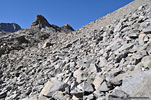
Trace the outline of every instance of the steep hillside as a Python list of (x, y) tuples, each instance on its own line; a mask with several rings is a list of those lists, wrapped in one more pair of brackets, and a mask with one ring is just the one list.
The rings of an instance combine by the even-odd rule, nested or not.
[[(151, 61), (151, 7), (150, 0), (135, 0), (135, 1), (124, 7), (96, 21), (91, 23), (76, 31), (68, 24), (61, 27), (49, 24), (47, 20), (39, 14), (36, 19), (32, 24), (30, 28), (18, 31), (12, 34), (4, 35), (0, 37), (0, 99), (5, 100), (124, 100), (133, 99), (133, 97), (142, 97), (146, 99), (151, 99), (151, 91), (150, 87), (151, 81)], [(117, 18), (117, 14), (122, 16)]]

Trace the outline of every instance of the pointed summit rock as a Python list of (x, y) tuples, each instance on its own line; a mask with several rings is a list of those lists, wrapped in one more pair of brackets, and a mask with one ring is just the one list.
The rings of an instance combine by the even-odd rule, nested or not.
[(44, 16), (40, 15), (37, 15), (37, 16), (35, 20), (32, 24), (31, 27), (37, 27), (41, 29), (43, 28), (47, 28), (45, 27), (51, 28), (51, 30), (55, 30), (56, 32), (59, 31), (60, 32), (61, 31), (66, 32), (70, 32), (75, 30), (68, 24), (63, 25), (62, 27), (58, 27), (57, 25), (49, 24), (49, 23)]
[(35, 20), (32, 24), (31, 27), (34, 26), (39, 26), (39, 28), (50, 27), (52, 26), (48, 23), (48, 22), (45, 17), (41, 15), (37, 15), (37, 16)]

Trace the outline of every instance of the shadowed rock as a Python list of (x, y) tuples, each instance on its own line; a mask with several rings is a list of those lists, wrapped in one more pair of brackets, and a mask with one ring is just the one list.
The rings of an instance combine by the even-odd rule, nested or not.
[(0, 31), (7, 32), (15, 32), (21, 29), (21, 28), (18, 24), (14, 23), (0, 23)]
[(61, 29), (61, 30), (66, 31), (74, 31), (74, 29), (68, 24), (66, 24), (62, 26)]

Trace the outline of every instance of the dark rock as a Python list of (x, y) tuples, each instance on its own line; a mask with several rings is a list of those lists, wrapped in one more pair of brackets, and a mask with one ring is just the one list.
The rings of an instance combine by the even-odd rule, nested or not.
[(110, 83), (112, 87), (113, 85), (113, 87), (116, 86), (121, 86), (122, 84), (122, 80), (117, 80), (113, 79), (109, 81), (109, 85)]
[(96, 45), (97, 44), (104, 39), (102, 38), (104, 37), (98, 37), (96, 41)]
[(20, 37), (16, 37), (16, 41), (17, 40), (19, 44), (26, 43), (31, 43), (24, 37), (26, 36), (18, 36)]
[(69, 32), (74, 31), (74, 29), (68, 24), (63, 25), (62, 27), (60, 27), (62, 31)]
[(115, 63), (119, 63), (122, 59), (122, 58), (126, 58), (128, 56), (129, 52), (127, 51), (125, 52), (124, 52), (117, 56), (115, 61), (117, 62)]
[(7, 92), (0, 92), (0, 99), (2, 99), (6, 97), (7, 96)]

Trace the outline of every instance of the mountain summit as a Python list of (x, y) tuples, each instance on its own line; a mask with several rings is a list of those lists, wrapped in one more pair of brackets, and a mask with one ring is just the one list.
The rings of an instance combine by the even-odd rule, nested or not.
[(37, 26), (37, 25), (41, 28), (43, 28), (47, 26), (47, 27), (51, 27), (51, 26), (44, 16), (40, 15), (37, 15), (36, 19), (35, 20), (32, 24), (31, 26)]
[(35, 27), (35, 26), (40, 28), (40, 29), (48, 27), (46, 28), (50, 28), (56, 30), (54, 31), (58, 31), (69, 32), (74, 31), (74, 29), (68, 24), (66, 24), (61, 27), (57, 26), (58, 25), (49, 24), (49, 23), (45, 17), (41, 15), (37, 15), (37, 16), (35, 20), (32, 24), (31, 27)]

